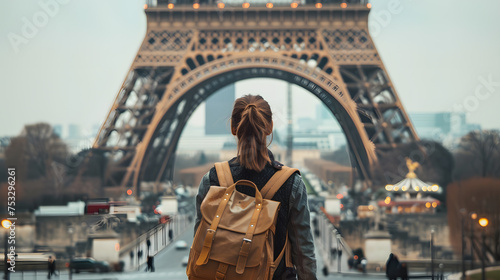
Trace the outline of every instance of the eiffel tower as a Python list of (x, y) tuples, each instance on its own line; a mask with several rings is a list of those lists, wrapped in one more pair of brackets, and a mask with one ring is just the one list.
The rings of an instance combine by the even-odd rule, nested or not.
[(345, 133), (353, 165), (362, 179), (370, 181), (372, 167), (378, 162), (376, 154), (419, 139), (407, 115), (369, 34), (367, 21), (371, 6), (366, 0), (336, 1), (256, 1), (180, 1), (150, 0), (144, 6), (147, 19), (147, 32), (138, 52), (93, 145), (94, 152), (102, 153), (107, 159), (104, 175), (105, 192), (113, 197), (122, 196), (129, 188), (139, 195), (141, 182), (153, 182), (157, 184), (172, 179), (176, 148), (182, 131), (192, 113), (210, 95), (226, 85), (248, 78), (264, 77), (282, 80), (301, 86), (317, 97), (330, 109)]

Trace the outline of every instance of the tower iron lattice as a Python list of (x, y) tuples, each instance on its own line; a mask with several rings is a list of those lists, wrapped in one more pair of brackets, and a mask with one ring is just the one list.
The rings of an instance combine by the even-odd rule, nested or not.
[(172, 179), (176, 148), (182, 131), (192, 113), (212, 93), (230, 83), (256, 77), (274, 78), (301, 86), (316, 96), (330, 109), (345, 133), (353, 165), (361, 178), (369, 181), (372, 176), (371, 169), (377, 161), (376, 154), (419, 139), (407, 115), (369, 34), (367, 21), (370, 8), (365, 1), (338, 2), (334, 1), (324, 2), (320, 8), (314, 4), (298, 5), (295, 9), (291, 4), (275, 5), (270, 9), (264, 4), (253, 4), (246, 8), (241, 4), (218, 6), (214, 3), (180, 4), (158, 0), (146, 4), (147, 28), (145, 37), (93, 145), (93, 151), (103, 154), (106, 158), (104, 185), (109, 196), (118, 196), (132, 188), (139, 194), (141, 182), (157, 183)]

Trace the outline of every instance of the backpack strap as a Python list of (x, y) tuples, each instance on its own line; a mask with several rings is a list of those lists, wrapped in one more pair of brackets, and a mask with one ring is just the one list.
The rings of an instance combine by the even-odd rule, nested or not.
[[(288, 179), (288, 178), (298, 171), (300, 175), (300, 172), (297, 168), (291, 168), (286, 166), (282, 166), (282, 169), (276, 172), (266, 184), (261, 191), (262, 196), (266, 199), (271, 199), (280, 188)], [(285, 257), (285, 263), (286, 267), (293, 267), (291, 252), (291, 245), (290, 241), (288, 237), (288, 230), (286, 233), (286, 238), (284, 246), (282, 250), (276, 259), (274, 263), (275, 267), (278, 266), (282, 258)]]
[(216, 280), (225, 280), (226, 274), (228, 267), (228, 265), (224, 263), (220, 262), (215, 277)]
[(264, 199), (271, 199), (274, 195), (286, 181), (292, 175), (296, 172), (300, 173), (298, 169), (285, 166), (282, 166), (282, 169), (277, 171), (269, 180), (266, 184), (261, 190), (261, 193)]
[[(285, 261), (286, 267), (291, 267), (293, 268), (294, 266), (292, 262), (291, 245), (291, 244), (290, 240), (286, 240), (288, 241), (285, 244), (286, 251), (285, 252)], [(288, 238), (288, 234), (287, 232), (287, 236)]]
[(284, 246), (282, 250), (278, 256), (274, 261), (273, 264), (273, 268), (276, 269), (280, 263), (283, 257), (285, 258), (285, 266), (293, 268), (294, 267), (292, 262), (291, 249), (291, 245), (290, 241), (288, 237), (288, 230), (286, 233), (286, 238)]
[[(261, 207), (262, 209), (261, 203), (258, 203), (255, 209), (243, 240), (239, 254), (238, 260), (236, 266), (236, 274), (243, 274), (251, 248), (254, 234), (259, 217)], [(256, 187), (256, 197), (258, 193), (258, 189)]]
[[(214, 241), (216, 231), (222, 215), (226, 206), (228, 203), (229, 199), (223, 199), (219, 205), (215, 216), (212, 221), (212, 223), (209, 229), (207, 229), (206, 235), (204, 240), (202, 249), (198, 258), (195, 264), (199, 266), (206, 264), (208, 262), (208, 258), (211, 250), (213, 239)], [(234, 190), (234, 188), (228, 192), (226, 190), (226, 196), (229, 198)]]
[(219, 162), (215, 163), (215, 167), (219, 182), (219, 185), (226, 188), (234, 184), (228, 160), (224, 162)]

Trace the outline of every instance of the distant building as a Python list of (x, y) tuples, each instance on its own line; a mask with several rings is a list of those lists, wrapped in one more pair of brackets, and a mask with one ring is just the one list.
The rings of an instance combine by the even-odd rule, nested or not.
[(437, 113), (410, 113), (409, 116), (418, 134), (421, 139), (428, 139), (442, 142), (446, 139), (456, 139), (461, 137), (471, 131), (481, 129), (480, 125), (467, 123), (466, 114), (464, 113), (439, 112)]
[(75, 124), (69, 124), (68, 129), (68, 139), (77, 139), (81, 137), (81, 130), (79, 125)]
[(181, 137), (182, 141), (179, 141), (177, 148), (178, 152), (185, 154), (194, 154), (200, 151), (211, 153), (220, 151), (223, 147), (226, 141), (235, 141), (233, 137), (229, 135), (215, 134), (217, 135), (204, 135), (205, 128), (198, 126), (186, 126), (183, 131)]
[(235, 84), (231, 84), (215, 92), (213, 95), (206, 99), (205, 122), (205, 135), (229, 135), (231, 134), (230, 130), (229, 119), (231, 115), (235, 99)]
[(340, 146), (345, 145), (345, 137), (342, 131), (330, 132), (317, 131), (307, 133), (302, 132), (294, 133), (293, 145), (294, 149), (320, 150), (322, 151), (335, 150), (339, 148)]
[(43, 206), (39, 206), (39, 208), (34, 211), (35, 216), (80, 216), (85, 214), (85, 202), (79, 201), (74, 202), (68, 202), (67, 205), (55, 205)]
[(352, 167), (348, 166), (344, 166), (335, 162), (316, 158), (309, 158), (304, 160), (304, 163), (308, 170), (315, 174), (316, 176), (324, 182), (328, 182), (336, 186), (341, 186), (343, 185), (352, 186), (353, 182), (353, 178), (352, 173), (353, 172)]
[[(294, 127), (293, 144), (294, 150), (319, 150), (323, 151), (328, 150), (335, 150), (346, 143), (345, 136), (338, 123), (338, 122), (330, 111), (323, 103), (316, 105), (316, 110), (315, 118), (299, 118), (296, 125)], [(285, 145), (285, 143), (278, 140), (281, 145)], [(281, 134), (285, 135), (284, 131), (280, 131)]]
[(77, 153), (84, 149), (88, 149), (91, 147), (94, 140), (100, 127), (95, 124), (91, 126), (81, 126), (77, 124), (70, 124), (66, 126), (59, 124), (53, 124), (53, 132), (61, 138), (65, 142), (69, 149), (71, 153)]
[(433, 134), (436, 134), (435, 131), (437, 128), (442, 134), (447, 134), (451, 132), (451, 113), (411, 113), (410, 117), (415, 127), (421, 138), (432, 137)]
[(5, 151), (8, 146), (9, 146), (11, 139), (10, 137), (0, 137), (0, 157), (3, 157)]
[(318, 121), (319, 120), (305, 117), (303, 118), (299, 118), (296, 125), (294, 130), (296, 131), (305, 132), (316, 131), (318, 126)]
[(63, 126), (59, 124), (55, 124), (57, 125), (53, 125), (53, 130), (54, 134), (55, 134), (61, 138), (62, 140), (63, 136)]
[(322, 103), (321, 103), (316, 106), (316, 119), (319, 120), (323, 121), (328, 120), (333, 120), (334, 118), (334, 117), (330, 110)]

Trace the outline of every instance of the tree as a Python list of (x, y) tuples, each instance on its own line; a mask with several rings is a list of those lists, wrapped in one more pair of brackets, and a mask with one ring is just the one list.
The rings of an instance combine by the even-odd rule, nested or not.
[(413, 162), (418, 162), (421, 166), (415, 171), (421, 180), (429, 182), (436, 183), (445, 188), (452, 180), (452, 175), (454, 164), (453, 155), (443, 146), (438, 142), (427, 140), (423, 140), (414, 143), (402, 144), (396, 148), (384, 153), (379, 153), (379, 164), (374, 171), (374, 178), (375, 184), (382, 185), (393, 184), (403, 179), (408, 172), (406, 164), (406, 157), (410, 158)]
[(321, 154), (322, 159), (335, 162), (345, 166), (351, 166), (351, 163), (348, 150), (346, 146), (347, 145), (342, 145), (340, 148), (332, 152), (326, 152)]
[(68, 150), (65, 144), (53, 130), (49, 124), (43, 123), (38, 123), (31, 125), (26, 125), (23, 130), (20, 136), (13, 138), (6, 150), (6, 160), (8, 165), (17, 167), (20, 171), (25, 172), (26, 179), (36, 179), (41, 177), (54, 176), (54, 163), (63, 163), (68, 154)]
[(492, 178), (500, 178), (500, 131), (486, 130), (481, 131), (474, 131), (469, 133), (460, 139), (457, 151), (455, 153), (455, 160), (457, 164), (454, 174), (454, 180), (462, 180), (475, 177)]
[(22, 198), (19, 194), (17, 201), (23, 201), (24, 205), (33, 206), (39, 199), (39, 195), (48, 195), (54, 198), (58, 197), (62, 194), (64, 170), (64, 163), (68, 153), (67, 145), (54, 133), (52, 127), (44, 122), (31, 125), (26, 125), (21, 134), (17, 137), (12, 138), (10, 143), (5, 150), (6, 166), (16, 168), (17, 186), (16, 193), (23, 194)]
[(26, 178), (27, 171), (26, 164), (27, 160), (24, 156), (25, 143), (25, 139), (20, 137), (12, 137), (10, 143), (5, 150), (5, 161), (7, 166), (11, 168), (16, 168), (16, 173), (19, 178)]

